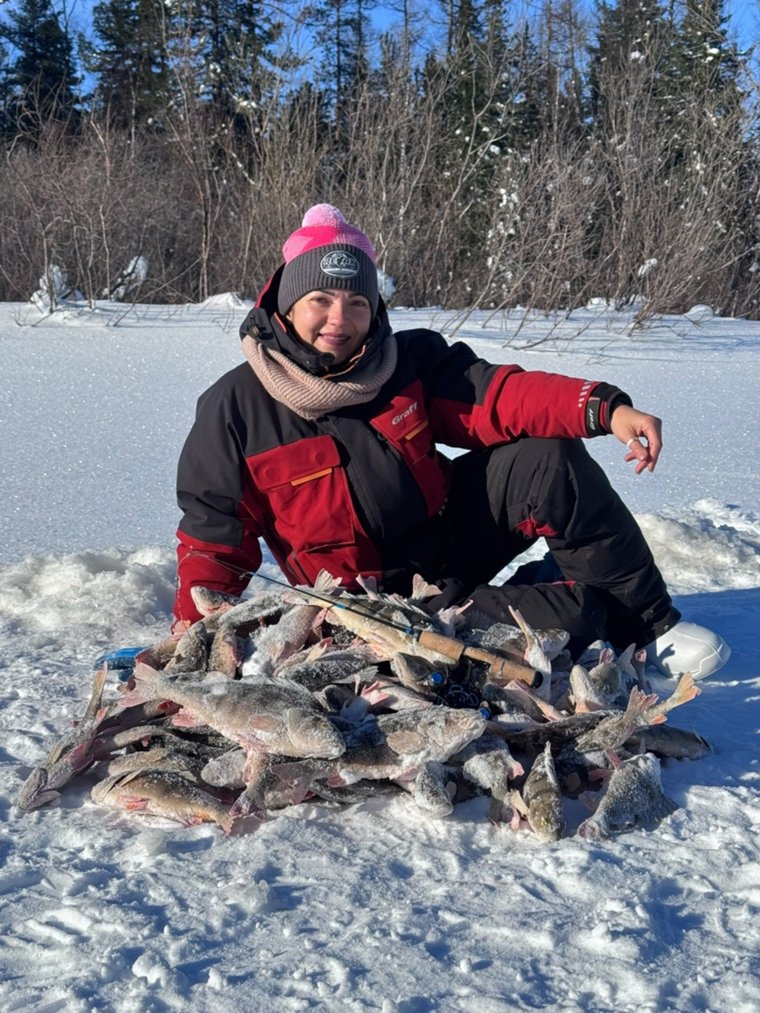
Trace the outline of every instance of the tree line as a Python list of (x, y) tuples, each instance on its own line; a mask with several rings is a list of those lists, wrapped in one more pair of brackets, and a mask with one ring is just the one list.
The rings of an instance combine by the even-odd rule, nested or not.
[(90, 300), (125, 291), (123, 271), (138, 256), (148, 265), (148, 277), (130, 291), (142, 301), (198, 301), (225, 290), (253, 296), (280, 260), (280, 245), (313, 202), (334, 202), (373, 238), (382, 269), (395, 280), (395, 305), (570, 310), (597, 296), (621, 305), (640, 298), (641, 313), (680, 312), (698, 302), (735, 316), (760, 316), (760, 159), (751, 57), (734, 42), (722, 0), (620, 0), (581, 5), (577, 0), (540, 0), (527, 11), (508, 0), (436, 0), (424, 7), (407, 0), (384, 6), (367, 0), (318, 0), (302, 5), (236, 0), (104, 0), (94, 6), (91, 33), (75, 33), (56, 0), (16, 0), (0, 10), (0, 300), (26, 300), (55, 265), (65, 267), (70, 281)]

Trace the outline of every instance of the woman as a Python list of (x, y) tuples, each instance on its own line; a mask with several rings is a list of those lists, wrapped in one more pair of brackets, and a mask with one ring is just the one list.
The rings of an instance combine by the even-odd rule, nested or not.
[[(635, 641), (668, 674), (688, 669), (701, 678), (723, 665), (731, 652), (712, 631), (681, 621), (637, 524), (579, 439), (612, 433), (626, 446), (637, 473), (654, 470), (661, 448), (661, 420), (634, 408), (629, 397), (613, 385), (484, 362), (463, 342), (449, 346), (440, 334), (423, 328), (393, 334), (378, 289), (375, 252), (368, 238), (329, 204), (312, 207), (283, 247), (284, 259), (240, 329), (245, 362), (225, 375), (199, 399), (196, 420), (181, 455), (178, 472), (180, 523), (175, 627), (183, 628), (199, 617), (189, 591), (195, 584), (239, 594), (262, 561), (259, 538), (265, 541), (289, 582), (311, 584), (323, 567), (355, 591), (357, 576), (375, 576), (383, 589), (408, 595), (415, 572), (440, 587), (431, 609), (473, 598), (478, 609), (507, 622), (511, 603), (536, 627), (560, 626), (572, 633), (571, 648), (579, 649), (600, 636), (621, 648)], [(496, 587), (487, 582), (541, 536), (551, 549), (549, 572)], [(452, 461), (436, 449), (437, 443), (469, 451)]]

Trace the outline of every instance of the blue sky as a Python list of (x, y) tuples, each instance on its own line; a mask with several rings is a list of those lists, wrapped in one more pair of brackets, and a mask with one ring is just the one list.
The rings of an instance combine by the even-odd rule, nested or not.
[[(726, 0), (725, 9), (730, 19), (730, 25), (741, 47), (746, 49), (760, 42), (760, 2), (748, 2), (748, 0)], [(66, 5), (69, 23), (74, 33), (81, 32), (89, 34), (91, 26), (91, 11), (94, 0), (67, 0)], [(421, 21), (429, 25), (439, 18), (443, 20), (444, 5), (436, 0), (411, 0), (410, 7), (417, 12)], [(399, 15), (388, 9), (392, 5), (380, 3), (373, 14), (373, 20), (379, 28), (401, 21)], [(538, 10), (541, 5), (541, 0), (523, 0), (523, 4), (513, 3), (512, 10), (516, 12)], [(0, 8), (15, 6), (15, 0), (0, 0)], [(582, 0), (587, 10), (592, 11), (594, 7), (594, 0)]]

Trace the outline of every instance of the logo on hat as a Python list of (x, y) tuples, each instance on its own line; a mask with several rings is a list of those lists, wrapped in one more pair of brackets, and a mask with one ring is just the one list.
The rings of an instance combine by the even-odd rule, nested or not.
[(359, 274), (360, 270), (359, 260), (350, 253), (343, 251), (331, 251), (322, 258), (320, 262), (320, 269), (324, 274), (334, 278), (352, 278)]

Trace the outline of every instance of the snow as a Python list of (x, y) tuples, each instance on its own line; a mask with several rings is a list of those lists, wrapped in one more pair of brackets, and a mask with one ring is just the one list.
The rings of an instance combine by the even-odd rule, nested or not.
[[(28, 305), (0, 305), (1, 356), (0, 665), (4, 672), (0, 718), (0, 1005), (5, 1010), (69, 1011), (260, 1010), (498, 1011), (555, 1008), (565, 1011), (754, 1011), (760, 1008), (760, 756), (756, 742), (760, 710), (760, 540), (757, 389), (760, 381), (760, 324), (717, 317), (706, 306), (634, 330), (632, 312), (615, 313), (599, 300), (569, 316), (393, 311), (394, 327), (431, 325), (468, 341), (487, 359), (619, 383), (639, 406), (664, 417), (665, 449), (656, 473), (635, 477), (623, 460), (625, 449), (611, 437), (588, 443), (636, 515), (686, 618), (716, 628), (733, 647), (732, 660), (672, 722), (710, 738), (715, 751), (702, 760), (664, 762), (663, 787), (681, 808), (655, 830), (636, 830), (594, 844), (573, 836), (552, 845), (487, 823), (485, 799), (471, 800), (440, 822), (418, 815), (404, 798), (376, 799), (342, 810), (305, 804), (275, 815), (252, 834), (227, 837), (214, 826), (190, 828), (101, 809), (87, 795), (97, 776), (90, 771), (64, 788), (60, 805), (22, 814), (13, 803), (28, 771), (85, 708), (95, 657), (111, 647), (150, 643), (166, 632), (173, 593), (174, 471), (197, 397), (220, 373), (241, 361), (236, 332), (247, 306), (226, 294), (198, 306), (68, 305), (46, 318)], [(568, 803), (571, 832), (585, 816), (579, 803)]]

